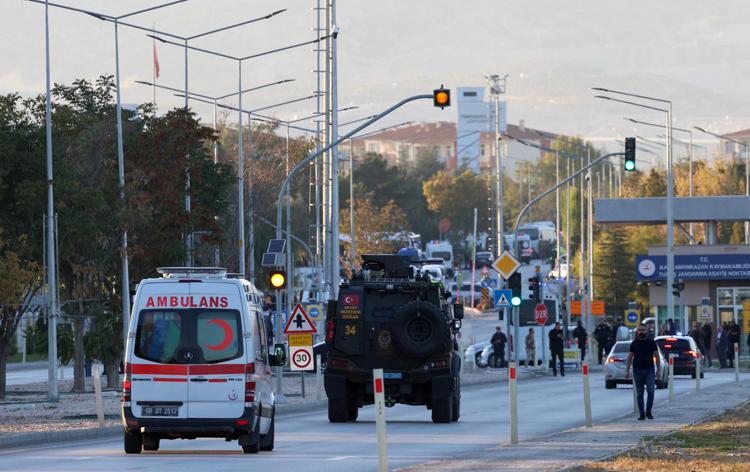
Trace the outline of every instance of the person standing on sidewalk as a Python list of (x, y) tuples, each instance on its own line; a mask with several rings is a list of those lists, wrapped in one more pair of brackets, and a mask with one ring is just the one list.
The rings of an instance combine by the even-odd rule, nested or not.
[(608, 347), (609, 339), (611, 335), (611, 329), (609, 326), (604, 320), (601, 319), (594, 332), (594, 336), (597, 343), (597, 352), (598, 364), (602, 364), (604, 356), (608, 355)]
[(690, 331), (689, 336), (692, 337), (698, 347), (701, 354), (705, 356), (705, 346), (703, 333), (701, 329), (700, 323), (696, 321), (694, 324), (693, 329)]
[[(636, 330), (636, 338), (631, 342), (627, 361), (626, 374), (626, 378), (631, 378), (631, 366), (632, 368), (632, 376), (634, 388), (636, 388), (638, 408), (640, 414), (637, 420), (653, 419), (652, 410), (654, 400), (655, 378), (660, 376), (661, 369), (660, 358), (657, 345), (655, 341), (647, 337), (647, 329), (644, 324), (640, 324)], [(645, 408), (643, 395), (645, 386), (647, 397)], [(654, 368), (654, 362), (656, 362), (656, 374)]]
[(716, 345), (718, 360), (719, 358), (720, 368), (722, 369), (727, 367), (726, 357), (727, 347), (727, 333), (723, 324), (719, 323), (717, 327), (717, 331), (716, 338), (717, 343)]
[(535, 346), (535, 342), (534, 329), (529, 327), (529, 332), (525, 339), (526, 357), (526, 367), (530, 366), (536, 366)]
[(507, 337), (502, 331), (501, 327), (497, 325), (496, 331), (493, 335), (490, 342), (493, 348), (494, 356), (494, 367), (504, 367), (505, 363), (505, 346), (507, 342)]
[(573, 332), (573, 336), (577, 339), (578, 347), (580, 351), (580, 359), (582, 363), (585, 359), (587, 340), (588, 335), (580, 320), (579, 320), (576, 327)]
[(727, 357), (729, 361), (729, 367), (734, 369), (734, 353), (735, 345), (739, 347), (740, 339), (740, 328), (738, 324), (734, 321), (729, 323), (727, 328), (728, 332), (727, 338), (728, 342), (727, 349)]
[(561, 376), (565, 376), (564, 371), (564, 334), (560, 323), (556, 321), (554, 329), (549, 332), (549, 346), (553, 371), (553, 375), (557, 377), (557, 371), (556, 358), (559, 358)]

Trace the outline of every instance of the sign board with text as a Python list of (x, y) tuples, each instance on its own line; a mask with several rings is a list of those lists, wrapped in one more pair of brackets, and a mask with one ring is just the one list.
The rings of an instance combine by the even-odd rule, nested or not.
[[(606, 307), (605, 302), (595, 300), (590, 303), (590, 313), (595, 316), (601, 316), (606, 314)], [(583, 302), (579, 300), (575, 300), (571, 302), (571, 315), (582, 315), (583, 311)]]

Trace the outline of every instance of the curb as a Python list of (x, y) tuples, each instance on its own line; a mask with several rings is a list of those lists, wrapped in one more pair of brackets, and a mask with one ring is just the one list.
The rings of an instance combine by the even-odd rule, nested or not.
[(70, 442), (79, 440), (112, 436), (122, 432), (122, 426), (110, 426), (112, 427), (82, 429), (65, 431), (46, 432), (28, 433), (4, 438), (0, 438), (0, 449), (20, 447), (35, 444), (48, 444), (64, 442)]

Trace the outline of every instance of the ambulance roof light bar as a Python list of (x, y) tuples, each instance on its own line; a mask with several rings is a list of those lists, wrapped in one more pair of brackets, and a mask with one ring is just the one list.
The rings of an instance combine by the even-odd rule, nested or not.
[(162, 267), (157, 268), (157, 272), (165, 278), (196, 277), (215, 278), (227, 278), (227, 269), (219, 267)]

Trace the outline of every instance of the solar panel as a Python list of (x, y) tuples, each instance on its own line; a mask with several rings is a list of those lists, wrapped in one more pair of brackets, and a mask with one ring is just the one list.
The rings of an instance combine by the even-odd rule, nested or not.
[(274, 267), (276, 266), (276, 262), (277, 254), (268, 252), (263, 254), (262, 261), (261, 263), (262, 267)]
[(273, 239), (269, 241), (267, 253), (272, 253), (277, 254), (284, 253), (285, 248), (286, 240), (282, 239)]

